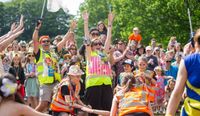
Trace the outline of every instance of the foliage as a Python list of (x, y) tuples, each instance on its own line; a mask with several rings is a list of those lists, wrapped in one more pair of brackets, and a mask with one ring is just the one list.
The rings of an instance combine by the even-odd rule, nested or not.
[[(189, 6), (185, 4), (187, 0), (183, 1), (184, 0), (111, 0), (108, 2), (108, 0), (86, 0), (84, 4), (80, 8), (81, 12), (88, 10), (90, 14), (90, 18), (89, 23), (90, 23), (90, 27), (95, 24), (100, 20), (106, 21), (107, 16), (108, 12), (108, 3), (112, 5), (112, 10), (116, 15), (115, 20), (113, 26), (114, 27), (113, 32), (113, 38), (122, 38), (126, 40), (132, 32), (133, 27), (139, 27), (143, 38), (143, 43), (145, 44), (149, 43), (151, 38), (156, 38), (158, 42), (162, 43), (162, 44), (166, 45), (168, 41), (171, 36), (176, 36), (179, 42), (185, 44), (188, 40), (190, 31), (188, 18), (187, 11), (187, 7), (189, 7), (191, 11), (191, 13), (193, 28), (195, 29), (199, 28), (199, 23), (200, 11), (198, 10), (200, 7), (200, 3), (196, 0), (189, 0)], [(79, 24), (83, 27), (82, 20), (79, 20)]]
[[(35, 27), (37, 19), (39, 18), (41, 13), (43, 2), (43, 0), (13, 0), (12, 2), (2, 3), (0, 3), (0, 16), (2, 16), (0, 25), (2, 29), (1, 33), (0, 34), (2, 35), (9, 31), (11, 23), (18, 21), (19, 21), (20, 15), (21, 14), (23, 14), (25, 18), (25, 30), (21, 37), (19, 38), (23, 40), (29, 41), (31, 40), (33, 31)], [(67, 31), (69, 27), (69, 20), (70, 20), (72, 16), (63, 12), (63, 10), (59, 10), (58, 12), (54, 13), (48, 12), (45, 7), (44, 15), (43, 20), (42, 28), (41, 29), (40, 34), (44, 35), (45, 34), (51, 36), (49, 37), (54, 37), (59, 34), (64, 35)]]
[[(171, 35), (172, 36), (177, 36), (178, 41), (184, 44), (188, 41), (190, 31), (187, 10), (187, 8), (190, 8), (193, 28), (195, 30), (200, 27), (200, 21), (199, 23), (200, 13), (200, 4), (199, 0), (86, 0), (81, 4), (80, 9), (80, 15), (85, 9), (90, 13), (89, 22), (89, 28), (96, 26), (98, 21), (103, 21), (107, 25), (107, 16), (110, 9), (115, 13), (115, 20), (113, 24), (113, 39), (117, 38), (121, 38), (127, 40), (128, 36), (132, 33), (132, 28), (136, 26), (140, 28), (142, 37), (143, 37), (142, 43), (147, 44), (149, 43), (151, 38), (155, 38), (160, 43), (166, 45)], [(9, 31), (11, 23), (18, 21), (21, 14), (25, 15), (25, 31), (20, 38), (24, 40), (30, 40), (35, 26), (36, 19), (40, 16), (43, 2), (43, 0), (12, 0), (12, 2), (2, 3), (0, 1), (0, 35), (2, 35)], [(68, 29), (69, 21), (73, 17), (70, 15), (65, 13), (61, 10), (56, 13), (47, 12), (45, 8), (43, 24), (40, 34), (47, 34), (53, 37), (59, 34), (65, 34)], [(78, 23), (78, 27), (76, 31), (77, 36), (77, 42), (80, 46), (83, 40), (82, 37), (84, 36), (83, 23), (81, 16), (79, 16)], [(188, 1), (189, 5), (186, 4), (186, 1)]]

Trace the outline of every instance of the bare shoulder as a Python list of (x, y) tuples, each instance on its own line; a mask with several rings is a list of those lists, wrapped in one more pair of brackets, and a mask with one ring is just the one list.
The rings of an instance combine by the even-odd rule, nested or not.
[(13, 116), (11, 115), (15, 116), (13, 115), (17, 116), (20, 116), (21, 115), (20, 112), (20, 104), (12, 101), (8, 101), (10, 102), (5, 102), (0, 105), (0, 110), (1, 114), (3, 114), (7, 116)]

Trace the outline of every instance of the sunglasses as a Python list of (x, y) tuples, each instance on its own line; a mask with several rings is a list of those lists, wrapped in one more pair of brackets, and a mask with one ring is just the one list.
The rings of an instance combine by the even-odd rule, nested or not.
[(172, 62), (170, 61), (165, 61), (168, 62)]
[(28, 57), (34, 57), (34, 55), (28, 55)]
[(99, 33), (91, 33), (92, 36), (99, 36)]
[(49, 43), (51, 41), (47, 40), (43, 40), (42, 43)]
[(22, 48), (26, 48), (26, 46), (21, 46)]
[(100, 43), (94, 43), (93, 45), (95, 46), (100, 45), (101, 47), (102, 43), (98, 42)]

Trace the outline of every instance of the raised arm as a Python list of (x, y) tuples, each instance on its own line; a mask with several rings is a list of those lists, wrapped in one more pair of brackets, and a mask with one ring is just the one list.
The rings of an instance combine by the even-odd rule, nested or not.
[(39, 50), (39, 46), (40, 44), (38, 39), (40, 37), (38, 36), (40, 28), (41, 28), (42, 22), (41, 20), (38, 20), (38, 25), (36, 26), (34, 31), (33, 34), (32, 38), (34, 46), (34, 53), (37, 54)]
[(63, 47), (66, 43), (66, 41), (70, 41), (68, 42), (72, 41), (76, 41), (74, 39), (74, 29), (76, 28), (77, 24), (77, 23), (74, 19), (71, 23), (70, 28), (66, 34), (65, 35), (63, 39), (62, 38), (62, 42), (61, 40), (57, 45), (57, 48), (58, 52), (62, 50)]
[(128, 46), (127, 46), (122, 55), (118, 56), (118, 57), (114, 54), (113, 53), (114, 62), (116, 63), (123, 59), (126, 55), (130, 47)]
[(14, 29), (13, 28), (13, 33), (15, 33), (21, 30), (22, 30), (22, 28), (24, 27), (24, 23), (23, 19), (24, 21), (24, 16), (22, 14), (20, 18), (20, 23), (18, 27)]
[(10, 43), (20, 35), (23, 33), (24, 29), (23, 29), (18, 32), (12, 35), (5, 40), (1, 42), (0, 43), (0, 52), (2, 52)]
[(86, 11), (84, 11), (82, 15), (82, 17), (84, 21), (84, 34), (86, 38), (89, 38), (89, 31), (88, 27), (89, 13)]
[(105, 51), (109, 51), (110, 46), (111, 44), (112, 30), (112, 25), (114, 17), (114, 15), (111, 11), (108, 16), (108, 25), (107, 38), (105, 42), (105, 47), (104, 45)]
[(2, 41), (9, 37), (13, 34), (13, 30), (16, 29), (17, 25), (16, 27), (16, 23), (13, 23), (11, 26), (11, 27), (10, 31), (6, 34), (0, 37), (0, 41)]
[[(17, 33), (22, 30), (24, 25), (24, 21), (22, 20), (24, 20), (24, 16), (22, 15), (21, 14), (20, 23), (18, 27), (16, 24), (17, 23), (13, 23), (11, 26), (11, 27), (10, 31), (6, 34), (0, 37), (0, 44), (4, 42), (5, 40), (9, 38), (13, 35)], [(4, 44), (4, 46), (5, 46), (5, 45)]]

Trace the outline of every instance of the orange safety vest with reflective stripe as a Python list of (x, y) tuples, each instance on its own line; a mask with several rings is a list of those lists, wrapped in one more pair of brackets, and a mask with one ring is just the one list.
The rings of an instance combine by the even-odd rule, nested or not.
[(133, 88), (131, 91), (124, 94), (119, 101), (119, 116), (122, 116), (133, 113), (140, 112), (149, 113), (147, 114), (152, 115), (152, 113), (149, 103), (149, 97), (148, 92), (147, 92), (143, 90), (141, 90), (137, 88)]
[(64, 85), (68, 85), (68, 90), (69, 90), (71, 99), (72, 101), (71, 100), (72, 104), (75, 100), (75, 98), (73, 94), (72, 96), (72, 92), (70, 92), (71, 90), (72, 91), (70, 87), (70, 85), (67, 81), (66, 79), (63, 79), (58, 86), (58, 90), (57, 92), (53, 97), (52, 102), (50, 106), (50, 109), (51, 107), (52, 111), (61, 112), (67, 112), (73, 114), (74, 108), (69, 105), (71, 104), (68, 104), (65, 100), (64, 96), (62, 96), (61, 89), (62, 86)]

